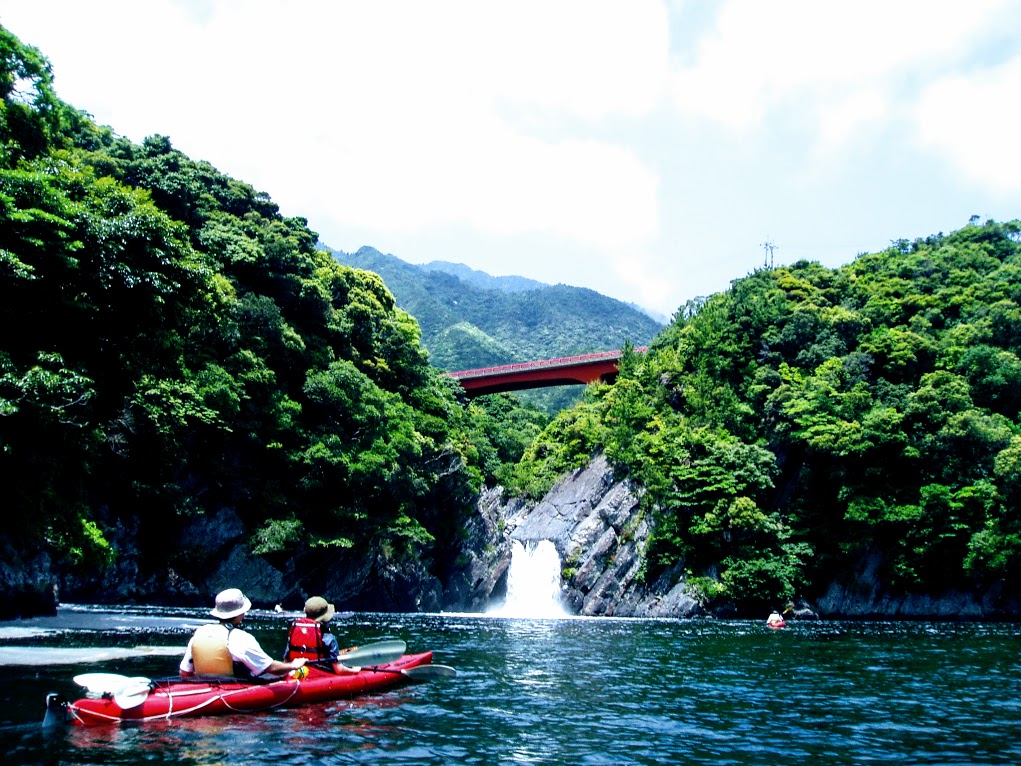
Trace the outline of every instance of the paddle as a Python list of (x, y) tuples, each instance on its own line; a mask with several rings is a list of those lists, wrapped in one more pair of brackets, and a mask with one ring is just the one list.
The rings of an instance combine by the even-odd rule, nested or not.
[(346, 665), (353, 663), (364, 664), (383, 664), (397, 659), (405, 654), (408, 645), (402, 640), (387, 640), (341, 650), (336, 659)]
[(147, 698), (151, 690), (151, 686), (148, 684), (128, 687), (113, 695), (113, 701), (123, 710), (127, 710), (141, 705)]
[(339, 663), (352, 672), (358, 672), (361, 668), (354, 663), (359, 663), (375, 665), (388, 663), (400, 658), (405, 654), (407, 647), (405, 642), (401, 640), (387, 640), (356, 647), (352, 647), (340, 651), (336, 660), (309, 660), (309, 665), (327, 670), (335, 671), (334, 664)]
[(429, 664), (403, 669), (373, 666), (349, 669), (355, 672), (363, 672), (368, 671), (386, 673), (400, 674), (417, 682), (435, 679), (451, 678), (456, 677), (457, 672), (453, 667), (442, 665), (435, 665)]
[(88, 673), (75, 676), (73, 680), (92, 694), (101, 696), (110, 695), (116, 704), (123, 709), (128, 709), (139, 706), (147, 697), (151, 688), (152, 681), (145, 677), (129, 677), (117, 674), (107, 673)]
[(434, 679), (444, 679), (456, 677), (457, 673), (456, 669), (450, 666), (429, 664), (403, 669), (400, 673), (416, 682), (422, 682)]
[(110, 673), (87, 673), (74, 676), (73, 681), (83, 687), (89, 692), (97, 695), (110, 694), (115, 694), (129, 688), (137, 688), (144, 685), (147, 689), (152, 680), (144, 677), (129, 677), (122, 675)]

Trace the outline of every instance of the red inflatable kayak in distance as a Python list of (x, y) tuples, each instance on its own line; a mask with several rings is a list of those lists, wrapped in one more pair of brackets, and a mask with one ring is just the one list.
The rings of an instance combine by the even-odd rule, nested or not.
[(66, 722), (87, 726), (128, 721), (140, 722), (159, 719), (251, 713), (347, 698), (392, 687), (412, 680), (416, 674), (407, 672), (413, 668), (431, 665), (432, 651), (416, 654), (408, 654), (386, 664), (360, 668), (356, 673), (336, 673), (309, 664), (305, 677), (287, 677), (268, 682), (253, 682), (223, 677), (168, 678), (151, 681), (142, 701), (133, 700), (130, 707), (122, 708), (110, 694), (63, 703)]

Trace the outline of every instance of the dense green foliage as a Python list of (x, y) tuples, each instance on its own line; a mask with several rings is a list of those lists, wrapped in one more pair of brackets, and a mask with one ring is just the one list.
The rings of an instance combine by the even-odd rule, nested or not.
[(434, 261), (418, 266), (421, 270), (442, 272), (456, 277), (465, 284), (486, 290), (495, 290), (512, 293), (524, 292), (541, 289), (548, 286), (544, 283), (521, 276), (493, 276), (481, 271), (473, 269), (465, 265), (446, 261)]
[[(552, 286), (513, 277), (496, 278), (452, 264), (437, 263), (415, 266), (365, 246), (356, 253), (333, 252), (339, 262), (378, 273), (393, 292), (399, 306), (415, 317), (421, 325), (423, 346), (428, 350), (431, 363), (444, 370), (462, 370), (617, 349), (629, 342), (640, 346), (648, 344), (663, 326), (634, 307), (588, 289), (563, 285)], [(558, 411), (578, 400), (581, 390), (578, 386), (517, 393), (518, 397), (549, 412)]]
[[(484, 404), (466, 409), (459, 387), (428, 364), (416, 321), (398, 307), (378, 276), (340, 265), (321, 248), (302, 218), (284, 218), (266, 195), (176, 151), (164, 136), (132, 144), (58, 100), (45, 58), (0, 27), (0, 463), (8, 542), (21, 552), (43, 551), (68, 564), (94, 565), (110, 560), (109, 531), (141, 521), (138, 538), (146, 559), (173, 564), (178, 553), (167, 545), (186, 516), (235, 508), (251, 531), (254, 550), (268, 555), (364, 545), (392, 556), (427, 560), (458, 534), (475, 492), (504, 458), (516, 460), (524, 447), (491, 441), (472, 419)], [(493, 425), (514, 418), (494, 404)]]
[(645, 554), (649, 577), (682, 561), (706, 599), (751, 604), (810, 591), (872, 551), (883, 554), (886, 581), (903, 590), (931, 590), (1018, 575), (1021, 567), (1021, 223), (989, 222), (946, 235), (899, 243), (834, 271), (809, 262), (757, 272), (734, 282), (730, 291), (687, 305), (646, 354), (626, 358), (616, 386), (592, 388), (581, 407), (561, 414), (529, 449), (517, 475), (517, 487), (537, 495), (557, 476), (602, 449), (643, 488), (655, 530)]
[[(654, 336), (656, 324), (626, 305), (561, 285), (517, 292), (471, 286), (447, 272), (419, 269), (363, 248), (366, 271), (343, 265), (320, 245), (304, 219), (283, 217), (268, 196), (178, 152), (160, 135), (134, 145), (56, 98), (47, 60), (0, 27), (0, 465), (6, 524), (0, 542), (4, 563), (42, 551), (60, 567), (95, 573), (116, 557), (108, 540), (122, 532), (135, 538), (148, 565), (182, 569), (194, 563), (169, 544), (194, 515), (234, 508), (248, 528), (255, 553), (318, 564), (334, 549), (360, 546), (394, 561), (423, 561), (442, 578), (480, 485), (497, 481), (534, 496), (602, 450), (640, 489), (653, 532), (644, 549), (647, 580), (684, 571), (707, 603), (752, 607), (819, 588), (869, 554), (880, 553), (886, 581), (906, 591), (991, 583), (1021, 573), (1021, 222), (972, 224), (950, 235), (900, 242), (834, 271), (809, 262), (757, 272), (734, 282), (729, 291), (686, 305), (643, 355), (631, 350)], [(468, 401), (455, 383), (429, 364), (423, 344), (436, 364), (449, 370), (625, 346), (616, 385), (588, 387), (584, 400), (553, 419), (505, 394)]]

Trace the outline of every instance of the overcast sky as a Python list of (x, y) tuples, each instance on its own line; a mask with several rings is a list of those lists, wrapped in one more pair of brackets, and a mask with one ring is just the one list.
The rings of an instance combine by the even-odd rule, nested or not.
[(897, 240), (960, 229), (972, 215), (1003, 221), (1021, 218), (1021, 3), (1008, 0), (858, 0), (851, 2), (760, 0), (485, 1), (189, 0), (33, 0), (0, 7), (0, 23), (51, 59), (58, 95), (135, 142), (155, 133), (169, 136), (174, 147), (270, 194), (285, 215), (304, 215), (326, 246), (351, 252), (366, 244), (415, 264), (445, 259), (488, 272), (581, 286), (669, 315), (691, 298), (717, 292), (764, 262), (769, 242), (776, 265), (806, 258), (836, 267)]

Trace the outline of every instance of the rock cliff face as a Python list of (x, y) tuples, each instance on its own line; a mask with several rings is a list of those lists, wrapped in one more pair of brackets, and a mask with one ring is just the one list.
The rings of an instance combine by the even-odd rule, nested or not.
[(34, 616), (55, 614), (57, 603), (57, 592), (49, 575), (50, 565), (49, 557), (42, 555), (25, 558), (4, 541), (0, 541), (0, 620)]
[(541, 501), (533, 505), (514, 504), (505, 509), (506, 527), (509, 537), (526, 543), (549, 539), (557, 548), (564, 566), (565, 585), (564, 600), (570, 610), (583, 615), (631, 616), (691, 616), (699, 613), (698, 605), (686, 593), (683, 585), (664, 581), (647, 585), (639, 579), (642, 561), (639, 549), (648, 537), (648, 524), (640, 507), (639, 498), (628, 483), (617, 479), (605, 458), (598, 457), (586, 467), (566, 477)]
[[(587, 466), (563, 478), (539, 503), (504, 497), (499, 488), (485, 491), (455, 550), (442, 551), (445, 561), (394, 561), (378, 552), (346, 550), (328, 557), (285, 559), (252, 555), (247, 543), (251, 533), (233, 510), (227, 508), (193, 519), (170, 544), (168, 563), (158, 565), (140, 560), (136, 545), (137, 529), (129, 523), (115, 525), (108, 536), (118, 553), (113, 566), (99, 577), (83, 578), (73, 572), (55, 572), (49, 559), (4, 548), (0, 563), (0, 619), (54, 612), (58, 598), (67, 601), (208, 606), (217, 591), (240, 586), (258, 607), (281, 603), (289, 609), (299, 608), (308, 595), (325, 594), (341, 609), (376, 611), (450, 611), (483, 612), (505, 598), (513, 540), (527, 545), (549, 539), (560, 554), (563, 578), (562, 602), (573, 614), (629, 617), (689, 617), (705, 614), (687, 592), (681, 567), (663, 573), (655, 582), (643, 582), (641, 553), (650, 533), (638, 490), (617, 476), (604, 457), (597, 457)], [(941, 619), (1005, 620), (1021, 618), (1021, 583), (1000, 581), (979, 589), (930, 594), (893, 593), (882, 581), (882, 558), (874, 553), (864, 557), (855, 568), (800, 602), (791, 616), (832, 618)]]
[(880, 574), (883, 561), (879, 553), (870, 553), (863, 558), (853, 572), (833, 582), (815, 602), (815, 608), (821, 616), (836, 618), (963, 620), (1015, 620), (1021, 613), (1021, 593), (1016, 582), (998, 581), (987, 586), (968, 590), (952, 590), (936, 594), (922, 593), (895, 593), (884, 587)]
[(444, 608), (454, 611), (482, 612), (506, 596), (507, 574), (511, 558), (511, 542), (505, 532), (507, 515), (515, 513), (524, 505), (520, 499), (504, 500), (500, 488), (484, 490), (477, 503), (478, 512), (469, 523), (462, 548), (458, 556), (459, 566), (447, 581), (444, 597)]
[[(687, 617), (705, 614), (687, 592), (680, 567), (663, 573), (656, 582), (643, 583), (638, 576), (641, 566), (640, 550), (648, 538), (649, 526), (639, 506), (639, 494), (626, 481), (618, 480), (604, 457), (598, 457), (586, 467), (564, 478), (538, 503), (526, 504), (514, 499), (501, 507), (492, 494), (486, 500), (487, 514), (505, 519), (505, 536), (527, 543), (545, 539), (553, 542), (563, 561), (564, 584), (563, 599), (570, 610), (581, 615)], [(808, 601), (800, 598), (789, 616), (796, 618), (945, 619), (1003, 620), (1021, 618), (1021, 583), (1000, 581), (979, 589), (916, 594), (894, 592), (881, 580), (882, 558), (875, 552), (864, 557), (856, 568), (823, 588)], [(506, 567), (501, 558), (500, 569), (493, 574), (501, 575)]]

